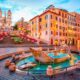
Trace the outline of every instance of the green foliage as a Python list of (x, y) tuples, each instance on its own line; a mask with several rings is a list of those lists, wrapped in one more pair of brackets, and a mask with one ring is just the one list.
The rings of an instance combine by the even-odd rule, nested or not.
[(19, 37), (13, 37), (14, 42), (18, 43), (22, 43), (24, 41)]
[(18, 30), (18, 27), (16, 23), (15, 26), (13, 28), (14, 30)]
[(30, 34), (30, 30), (26, 30), (27, 35), (29, 32)]

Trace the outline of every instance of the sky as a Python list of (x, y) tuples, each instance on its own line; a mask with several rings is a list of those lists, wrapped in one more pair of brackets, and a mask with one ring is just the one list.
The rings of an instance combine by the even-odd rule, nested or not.
[(34, 16), (38, 15), (43, 12), (46, 8), (47, 7), (50, 5), (53, 5), (57, 8), (62, 8), (67, 10), (71, 12), (76, 11), (74, 12), (79, 12), (80, 14), (80, 0), (0, 0), (0, 8), (1, 8), (3, 12), (9, 10), (9, 8), (12, 12), (12, 22), (13, 24), (19, 20), (22, 18), (20, 17), (24, 17), (24, 20), (27, 21), (34, 17)]

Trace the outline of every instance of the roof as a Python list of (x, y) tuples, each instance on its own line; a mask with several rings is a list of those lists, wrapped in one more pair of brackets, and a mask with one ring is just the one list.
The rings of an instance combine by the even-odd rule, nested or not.
[[(59, 16), (60, 15), (55, 12), (49, 10), (50, 7), (53, 7), (55, 9), (61, 10), (68, 13), (70, 15), (76, 17), (76, 16), (72, 14), (65, 9), (56, 8), (52, 5), (48, 6), (44, 12), (39, 15), (36, 16), (29, 20), (31, 21), (36, 18), (41, 16), (48, 12), (55, 14)], [(77, 12), (77, 14), (78, 14), (78, 13)]]
[(31, 21), (37, 17), (39, 17), (39, 15), (36, 16), (29, 20)]
[(49, 10), (44, 11), (42, 14), (36, 16), (29, 21), (31, 21), (36, 18), (41, 16), (49, 12), (54, 14), (59, 15), (57, 13)]

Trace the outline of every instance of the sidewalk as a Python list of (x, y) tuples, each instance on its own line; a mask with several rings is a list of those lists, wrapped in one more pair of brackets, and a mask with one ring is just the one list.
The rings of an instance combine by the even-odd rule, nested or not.
[(0, 48), (0, 55), (2, 55), (15, 52), (24, 51), (30, 49), (26, 47), (16, 47), (14, 48)]

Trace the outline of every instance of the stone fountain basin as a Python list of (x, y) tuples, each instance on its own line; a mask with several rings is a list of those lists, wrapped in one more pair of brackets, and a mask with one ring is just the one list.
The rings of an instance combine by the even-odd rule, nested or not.
[(57, 53), (59, 54), (55, 56), (54, 53), (50, 53), (47, 55), (54, 59), (54, 63), (58, 63), (63, 62), (70, 59), (70, 55), (66, 53), (65, 54), (63, 53)]

